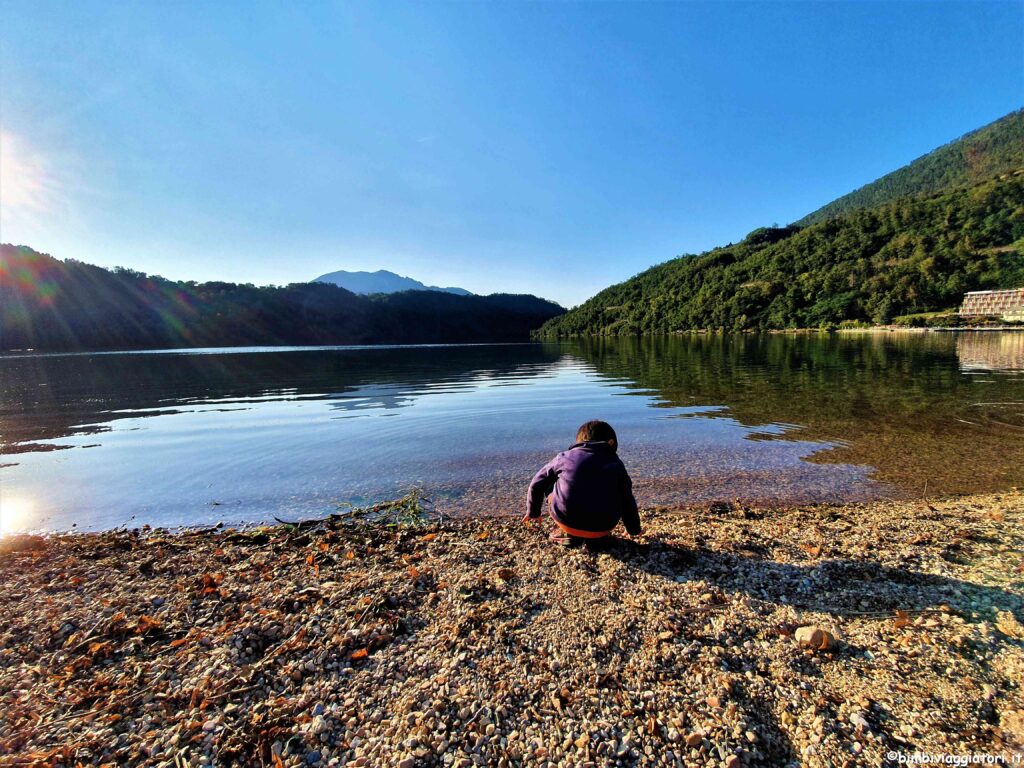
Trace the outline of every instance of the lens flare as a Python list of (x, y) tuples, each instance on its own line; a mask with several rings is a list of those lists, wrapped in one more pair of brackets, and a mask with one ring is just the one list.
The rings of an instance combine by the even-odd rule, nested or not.
[(0, 495), (0, 535), (14, 533), (29, 528), (33, 518), (34, 506), (30, 500), (20, 497)]
[(60, 191), (60, 186), (52, 171), (51, 163), (39, 152), (21, 137), (6, 130), (0, 130), (0, 218), (5, 226), (18, 225), (29, 226), (39, 224), (46, 214), (51, 213)]

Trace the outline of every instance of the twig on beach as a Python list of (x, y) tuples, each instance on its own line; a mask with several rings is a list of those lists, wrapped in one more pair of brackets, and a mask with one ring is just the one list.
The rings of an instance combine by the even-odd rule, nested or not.
[(207, 701), (213, 703), (221, 699), (250, 692), (258, 689), (262, 686), (258, 684), (254, 684), (240, 688), (234, 688), (222, 691), (216, 694), (205, 697)]

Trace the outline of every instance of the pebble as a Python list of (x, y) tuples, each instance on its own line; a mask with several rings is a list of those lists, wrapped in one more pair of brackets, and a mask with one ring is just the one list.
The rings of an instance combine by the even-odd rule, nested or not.
[[(909, 544), (916, 529), (978, 532), (977, 548), (988, 535), (1024, 534), (1014, 512), (998, 526), (950, 501), (948, 519), (915, 520), (915, 505), (886, 504), (772, 512), (738, 526), (710, 525), (693, 513), (652, 514), (644, 554), (555, 549), (504, 520), (456, 521), (435, 528), (358, 526), (268, 533), (269, 545), (235, 543), (225, 534), (175, 539), (168, 533), (100, 535), (113, 543), (98, 559), (79, 555), (97, 545), (78, 538), (17, 561), (0, 560), (0, 607), (10, 618), (0, 626), (0, 693), (13, 703), (0, 721), (0, 745), (23, 742), (26, 751), (85, 733), (89, 760), (128, 754), (155, 765), (216, 765), (233, 753), (239, 765), (258, 761), (244, 735), (249, 723), (280, 729), (268, 750), (289, 768), (308, 765), (578, 766), (704, 765), (714, 768), (778, 764), (780, 742), (809, 765), (883, 764), (885, 743), (874, 736), (869, 722), (887, 723), (893, 734), (959, 755), (962, 745), (938, 723), (957, 721), (988, 735), (1004, 711), (1013, 673), (1024, 668), (1024, 654), (992, 621), (1003, 604), (1020, 598), (1016, 586), (986, 585), (984, 573), (948, 564), (941, 546)], [(41, 703), (61, 696), (56, 676), (72, 671), (67, 688), (112, 680), (125, 695), (89, 700), (91, 708), (52, 725)], [(953, 611), (899, 627), (884, 617), (858, 618), (879, 605), (950, 605)], [(793, 629), (834, 621), (845, 643), (816, 655), (793, 644)], [(796, 535), (812, 529), (843, 550), (809, 563)], [(930, 574), (927, 581), (888, 577), (888, 569)], [(73, 591), (54, 588), (57, 573), (80, 579)], [(161, 566), (143, 577), (136, 565), (149, 559)], [(898, 687), (910, 679), (922, 695), (907, 697)], [(881, 524), (894, 509), (901, 513), (899, 529)], [(162, 624), (159, 629), (138, 624), (143, 613)]]

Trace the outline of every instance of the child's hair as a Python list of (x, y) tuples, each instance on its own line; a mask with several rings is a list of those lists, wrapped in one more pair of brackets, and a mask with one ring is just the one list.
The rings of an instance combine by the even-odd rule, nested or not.
[(576, 435), (576, 442), (608, 442), (615, 441), (617, 444), (617, 437), (613, 428), (606, 422), (599, 420), (591, 420), (580, 426)]

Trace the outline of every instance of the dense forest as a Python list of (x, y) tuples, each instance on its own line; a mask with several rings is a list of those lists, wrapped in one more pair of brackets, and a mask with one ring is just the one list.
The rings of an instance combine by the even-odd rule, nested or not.
[(791, 225), (759, 228), (739, 243), (667, 261), (598, 294), (579, 307), (547, 323), (534, 335), (542, 338), (595, 335), (622, 335), (704, 329), (757, 330), (863, 324), (919, 321), (909, 316), (955, 309), (967, 290), (1024, 286), (1024, 110), (1019, 110), (941, 147), (878, 180), (836, 200)]
[(549, 321), (535, 334), (540, 337), (660, 333), (691, 329), (772, 329), (833, 326), (846, 322), (888, 323), (896, 316), (957, 307), (965, 290), (1024, 286), (1024, 171), (1016, 171), (979, 184), (925, 197), (907, 197), (874, 209), (861, 209), (803, 228), (796, 225), (757, 229), (740, 243), (658, 265), (625, 282), (606, 289), (573, 311)]
[(1024, 110), (1019, 110), (943, 146), (901, 168), (834, 201), (811, 213), (795, 224), (804, 227), (857, 209), (877, 207), (908, 195), (929, 194), (978, 183), (1002, 173), (1024, 168)]
[(375, 296), (359, 296), (333, 284), (309, 283), (264, 287), (218, 282), (177, 282), (123, 268), (111, 270), (71, 260), (62, 261), (23, 246), (1, 245), (0, 250), (0, 349), (87, 350), (250, 345), (283, 345), (527, 341), (531, 330), (564, 311), (559, 305), (528, 295), (462, 296), (431, 291), (417, 291)]

